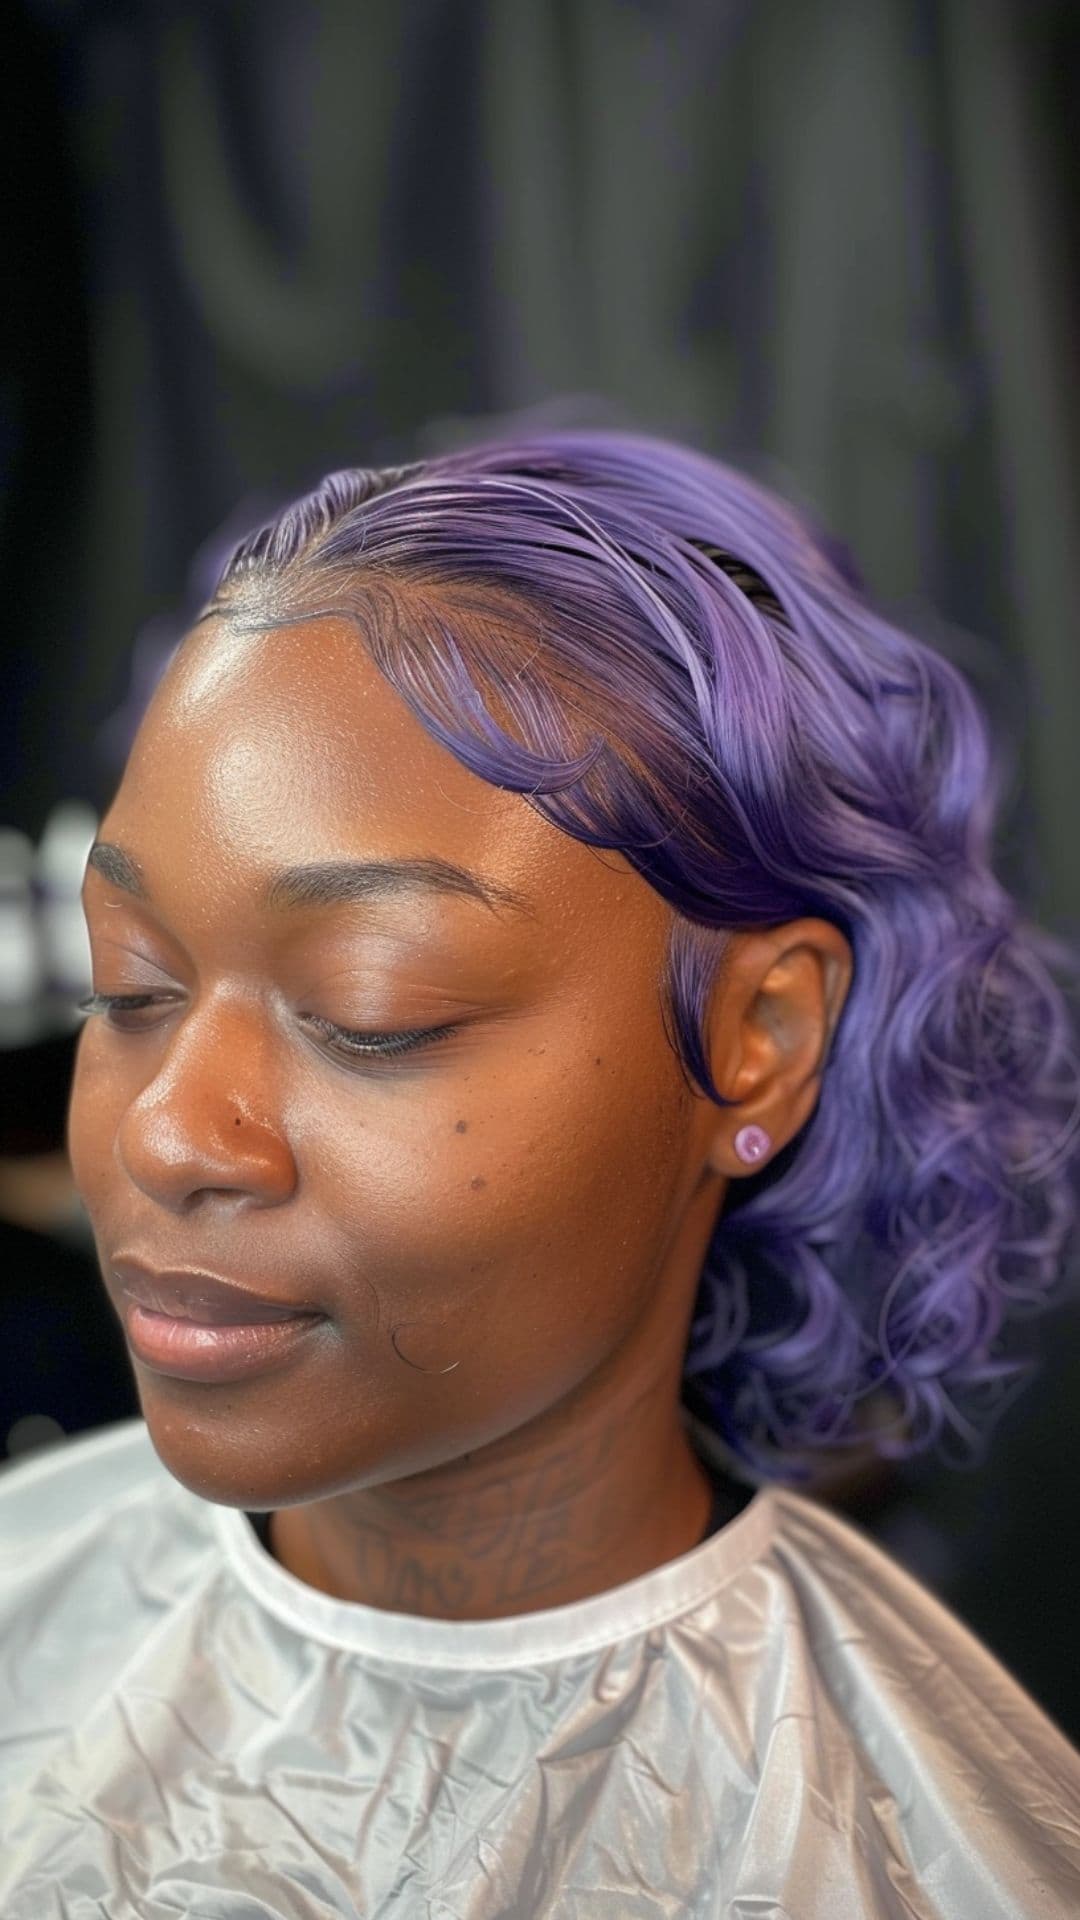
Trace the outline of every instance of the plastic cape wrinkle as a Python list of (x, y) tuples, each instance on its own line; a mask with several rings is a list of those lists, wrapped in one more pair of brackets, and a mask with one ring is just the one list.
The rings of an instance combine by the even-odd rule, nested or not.
[(852, 1526), (795, 1494), (769, 1489), (691, 1553), (579, 1605), (488, 1622), (433, 1621), (338, 1602), (307, 1587), (269, 1557), (242, 1511), (207, 1504), (170, 1477), (138, 1419), (64, 1445), (0, 1473), (0, 1908), (4, 1920), (356, 1920), (861, 1920), (1073, 1920), (1080, 1911), (1080, 1757), (964, 1627)]

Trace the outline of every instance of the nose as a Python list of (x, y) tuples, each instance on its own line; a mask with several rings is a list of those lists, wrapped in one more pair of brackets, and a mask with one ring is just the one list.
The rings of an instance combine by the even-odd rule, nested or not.
[(295, 1190), (298, 1171), (279, 1108), (271, 1059), (273, 1040), (259, 1014), (252, 1010), (206, 1006), (192, 1010), (177, 1029), (153, 1079), (133, 1098), (123, 1113), (114, 1141), (117, 1158), (132, 1182), (157, 1204), (174, 1213), (185, 1214), (202, 1205), (230, 1202), (262, 1207), (284, 1204)]

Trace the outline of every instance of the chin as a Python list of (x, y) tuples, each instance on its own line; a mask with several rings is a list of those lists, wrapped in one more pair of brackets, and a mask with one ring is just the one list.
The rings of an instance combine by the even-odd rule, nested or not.
[(271, 1511), (326, 1498), (341, 1491), (395, 1477), (397, 1468), (382, 1432), (354, 1433), (348, 1446), (339, 1430), (330, 1435), (313, 1425), (310, 1405), (297, 1411), (256, 1405), (256, 1398), (222, 1386), (209, 1390), (156, 1375), (138, 1380), (141, 1409), (155, 1453), (172, 1477), (197, 1496), (214, 1504), (256, 1511)]
[[(163, 1394), (156, 1378), (152, 1387), (140, 1378), (138, 1386), (141, 1408), (150, 1441), (159, 1459), (172, 1477), (194, 1494), (214, 1504), (268, 1511), (313, 1496), (298, 1485), (296, 1434), (276, 1420), (270, 1428), (223, 1388), (197, 1402), (189, 1385), (165, 1380)], [(175, 1401), (168, 1389), (179, 1387)]]

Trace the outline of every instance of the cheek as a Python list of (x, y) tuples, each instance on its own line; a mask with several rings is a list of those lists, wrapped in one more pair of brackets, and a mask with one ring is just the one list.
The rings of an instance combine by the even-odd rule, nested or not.
[(545, 1047), (506, 1052), (492, 1073), (439, 1078), (321, 1106), (295, 1119), (300, 1163), (307, 1166), (309, 1199), (354, 1251), (353, 1270), (366, 1284), (357, 1304), (366, 1316), (373, 1288), (380, 1307), (409, 1328), (410, 1351), (433, 1367), (457, 1358), (463, 1326), (472, 1344), (508, 1356), (519, 1344), (562, 1351), (573, 1344), (567, 1315), (586, 1341), (598, 1328), (624, 1325), (654, 1280), (658, 1253), (666, 1241), (682, 1152), (680, 1081), (665, 1059), (644, 1063), (640, 1053), (623, 1063), (588, 1045), (581, 1060)]
[(92, 1220), (97, 1219), (116, 1190), (119, 1174), (114, 1152), (115, 1136), (126, 1097), (114, 1068), (110, 1070), (98, 1055), (95, 1032), (87, 1028), (78, 1041), (68, 1113), (67, 1140), (74, 1182)]

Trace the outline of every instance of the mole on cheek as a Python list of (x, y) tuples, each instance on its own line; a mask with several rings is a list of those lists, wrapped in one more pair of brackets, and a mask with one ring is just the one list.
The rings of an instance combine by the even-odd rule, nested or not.
[(479, 1190), (485, 1188), (487, 1183), (485, 1178), (479, 1175), (475, 1175), (470, 1182), (470, 1187), (474, 1190)]
[(455, 1131), (459, 1133), (463, 1133), (467, 1131), (468, 1121), (461, 1119), (455, 1123)]

